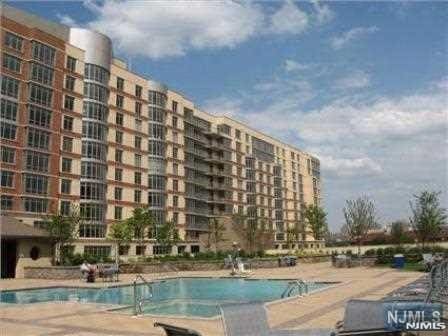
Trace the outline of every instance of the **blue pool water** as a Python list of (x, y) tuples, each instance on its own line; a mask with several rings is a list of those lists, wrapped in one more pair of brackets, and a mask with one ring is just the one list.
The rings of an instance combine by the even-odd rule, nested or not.
[[(269, 301), (280, 299), (282, 294), (289, 284), (290, 280), (255, 280), (224, 278), (175, 278), (153, 283), (153, 296), (145, 304), (143, 308), (144, 313), (158, 315), (177, 315), (210, 317), (219, 314), (219, 304), (228, 302)], [(35, 289), (0, 292), (0, 303), (16, 303), (20, 304), (53, 301), (74, 301), (98, 303), (126, 306), (133, 306), (133, 285), (97, 289), (93, 288), (72, 288), (62, 287), (43, 289)], [(144, 285), (138, 285), (138, 297), (149, 297), (149, 288)], [(328, 284), (309, 282), (308, 287), (310, 292), (328, 286)], [(129, 313), (133, 310), (130, 308), (124, 308), (122, 312)], [(295, 296), (299, 293), (291, 293)]]

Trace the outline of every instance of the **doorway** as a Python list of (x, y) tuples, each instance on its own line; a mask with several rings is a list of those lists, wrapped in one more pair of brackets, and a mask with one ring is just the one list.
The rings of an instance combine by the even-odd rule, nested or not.
[(1, 278), (15, 278), (15, 274), (17, 259), (17, 240), (1, 240)]

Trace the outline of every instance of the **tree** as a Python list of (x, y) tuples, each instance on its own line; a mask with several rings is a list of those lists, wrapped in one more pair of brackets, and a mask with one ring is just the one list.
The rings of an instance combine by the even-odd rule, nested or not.
[(208, 231), (207, 244), (209, 249), (213, 245), (214, 249), (215, 254), (219, 249), (219, 243), (226, 241), (225, 237), (224, 239), (224, 234), (226, 230), (225, 225), (216, 218), (210, 218), (208, 224)]
[(408, 223), (402, 220), (399, 220), (392, 223), (391, 224), (390, 236), (392, 244), (396, 244), (399, 246), (404, 243), (407, 239), (407, 235), (406, 232), (408, 227)]
[(295, 226), (292, 228), (288, 228), (286, 231), (286, 243), (288, 247), (289, 251), (290, 250), (292, 249), (292, 245), (298, 240), (298, 231)]
[(156, 239), (157, 243), (161, 245), (165, 250), (167, 250), (173, 246), (177, 245), (179, 243), (180, 239), (179, 233), (175, 222), (173, 221), (167, 221), (162, 225), (158, 227), (157, 228), (156, 235)]
[(422, 245), (423, 248), (426, 243), (434, 240), (442, 228), (440, 227), (446, 223), (446, 209), (440, 206), (439, 197), (440, 193), (425, 191), (418, 195), (414, 195), (415, 200), (413, 204), (410, 200), (410, 205), (412, 213), (410, 220), (411, 225), (416, 235), (418, 240)]
[(130, 228), (133, 234), (139, 245), (143, 245), (145, 237), (146, 236), (151, 233), (151, 231), (155, 230), (155, 226), (152, 215), (150, 210), (146, 208), (135, 208), (131, 217), (127, 218), (125, 221)]
[(274, 231), (269, 226), (267, 220), (258, 216), (258, 209), (255, 207), (251, 209), (251, 216), (237, 213), (232, 216), (232, 225), (234, 230), (244, 242), (250, 254), (254, 253), (256, 249), (263, 251), (271, 245), (274, 239)]
[(70, 252), (68, 248), (72, 242), (76, 239), (81, 219), (78, 209), (72, 206), (68, 214), (64, 214), (60, 212), (55, 213), (48, 216), (45, 221), (46, 223), (46, 228), (53, 243), (54, 247), (54, 260), (62, 264), (64, 264)]
[(328, 229), (326, 219), (326, 213), (322, 208), (317, 205), (311, 204), (305, 210), (304, 216), (307, 220), (310, 228), (313, 234), (314, 240), (321, 240), (325, 234)]
[(358, 246), (358, 255), (361, 255), (361, 246), (369, 231), (379, 227), (376, 220), (375, 208), (373, 202), (366, 198), (359, 198), (355, 200), (346, 200), (346, 206), (343, 210), (346, 223), (343, 228), (344, 234), (351, 240), (356, 242)]
[(119, 253), (121, 247), (126, 245), (130, 243), (134, 236), (134, 231), (129, 222), (125, 220), (126, 221), (119, 221), (114, 223), (110, 226), (109, 235), (109, 239), (113, 240), (117, 243), (116, 259), (116, 263), (118, 263)]

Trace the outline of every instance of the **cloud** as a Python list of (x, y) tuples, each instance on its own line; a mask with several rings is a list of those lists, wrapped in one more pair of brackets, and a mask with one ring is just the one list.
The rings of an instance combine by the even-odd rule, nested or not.
[(330, 21), (335, 17), (335, 13), (332, 11), (328, 5), (323, 5), (321, 4), (317, 1), (313, 1), (313, 6), (315, 10), (315, 16), (318, 24), (322, 24), (326, 23)]
[(324, 156), (317, 154), (322, 164), (322, 168), (328, 173), (333, 175), (345, 177), (356, 176), (375, 175), (381, 173), (383, 170), (381, 166), (376, 162), (372, 159), (368, 157), (352, 158), (336, 158), (332, 156)]
[[(147, 57), (153, 59), (182, 56), (191, 51), (212, 50), (227, 48), (234, 48), (245, 42), (258, 37), (272, 37), (300, 35), (313, 26), (323, 24), (331, 20), (334, 15), (328, 6), (315, 2), (311, 8), (304, 11), (296, 3), (291, 0), (276, 4), (274, 9), (270, 6), (252, 1), (222, 0), (211, 1), (207, 0), (197, 0), (193, 1), (179, 0), (173, 2), (161, 0), (144, 1), (122, 0), (97, 2), (92, 0), (85, 0), (83, 5), (95, 15), (95, 19), (82, 25), (87, 28), (94, 29), (107, 35), (113, 40), (114, 46), (127, 55)], [(70, 26), (80, 26), (72, 18), (66, 15), (59, 15), (59, 19), (64, 23)]]
[(305, 12), (301, 10), (291, 1), (287, 0), (283, 5), (271, 18), (271, 24), (270, 31), (276, 34), (299, 34), (306, 30), (309, 24), (309, 20), (308, 16)]
[(78, 23), (71, 17), (69, 15), (57, 14), (57, 17), (62, 24), (72, 27), (74, 27), (78, 26)]
[(363, 71), (355, 71), (344, 77), (337, 80), (336, 79), (335, 88), (342, 90), (353, 89), (357, 89), (367, 87), (370, 85), (370, 75), (367, 73)]
[(300, 63), (291, 59), (286, 59), (283, 64), (284, 70), (287, 72), (301, 71), (309, 69), (310, 66), (306, 64)]
[(357, 27), (343, 33), (338, 36), (334, 36), (330, 41), (330, 45), (331, 45), (333, 49), (338, 50), (344, 47), (351, 42), (352, 42), (365, 36), (376, 32), (379, 30), (376, 26), (372, 26), (370, 27)]

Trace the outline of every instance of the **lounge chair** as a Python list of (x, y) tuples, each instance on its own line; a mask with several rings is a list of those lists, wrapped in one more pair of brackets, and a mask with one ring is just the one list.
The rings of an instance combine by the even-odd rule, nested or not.
[(241, 274), (251, 274), (252, 272), (250, 270), (246, 269), (246, 266), (243, 261), (239, 258), (237, 258), (237, 264), (238, 272)]
[(103, 281), (107, 280), (114, 281), (119, 281), (119, 269), (117, 264), (101, 264), (99, 267), (99, 274)]
[(263, 302), (255, 302), (251, 303), (241, 303), (220, 305), (220, 308), (226, 336), (308, 336), (331, 336), (331, 330), (327, 329), (313, 329), (283, 330), (271, 329), (267, 320), (266, 310)]
[(386, 329), (384, 318), (384, 307), (382, 301), (356, 300), (350, 300), (346, 305), (346, 307), (343, 321), (338, 322), (336, 326), (338, 330), (337, 335), (340, 336), (369, 335), (401, 335), (401, 331), (390, 331)]
[(154, 322), (154, 327), (159, 327), (163, 328), (167, 336), (202, 336), (199, 332), (189, 329), (178, 327), (172, 325), (161, 323), (156, 322), (155, 324)]

